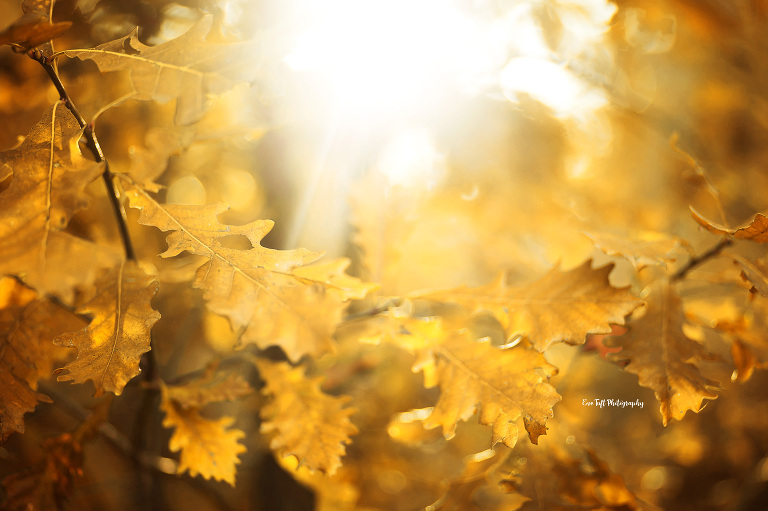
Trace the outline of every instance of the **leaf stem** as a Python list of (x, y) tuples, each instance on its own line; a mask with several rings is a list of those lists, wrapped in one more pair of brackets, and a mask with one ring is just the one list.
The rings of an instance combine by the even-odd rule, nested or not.
[(729, 246), (733, 243), (733, 240), (729, 238), (722, 238), (717, 244), (705, 252), (696, 257), (692, 257), (687, 263), (673, 274), (670, 278), (670, 282), (675, 282), (684, 278), (691, 270), (721, 253), (723, 249)]
[(70, 98), (58, 74), (55, 64), (55, 58), (46, 56), (39, 50), (33, 49), (27, 52), (28, 57), (37, 62), (42, 66), (59, 93), (61, 100), (76, 119), (81, 128), (88, 148), (97, 162), (105, 164), (102, 176), (112, 208), (115, 214), (127, 260), (137, 260), (127, 227), (127, 216), (114, 185), (113, 175), (96, 136), (92, 124), (87, 123)]

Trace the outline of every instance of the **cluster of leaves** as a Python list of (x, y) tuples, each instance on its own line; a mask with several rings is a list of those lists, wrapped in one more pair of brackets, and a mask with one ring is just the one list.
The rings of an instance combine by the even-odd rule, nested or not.
[[(558, 370), (593, 348), (656, 395), (663, 427), (701, 410), (723, 388), (705, 361), (733, 369), (733, 380), (745, 382), (768, 363), (764, 319), (768, 304), (768, 269), (755, 248), (768, 241), (766, 217), (759, 214), (745, 226), (731, 229), (684, 209), (690, 240), (668, 232), (613, 231), (601, 223), (578, 231), (588, 257), (569, 246), (578, 264), (563, 263), (542, 271), (534, 256), (519, 249), (537, 228), (534, 220), (522, 232), (509, 227), (512, 249), (498, 265), (487, 255), (482, 275), (442, 285), (417, 277), (403, 290), (405, 279), (423, 270), (402, 262), (421, 250), (420, 263), (445, 270), (423, 246), (433, 243), (447, 253), (453, 246), (404, 226), (409, 219), (430, 229), (436, 218), (463, 214), (462, 177), (416, 206), (399, 206), (402, 189), (377, 194), (373, 176), (359, 185), (364, 194), (352, 198), (357, 245), (363, 252), (354, 265), (374, 283), (349, 275), (350, 258), (320, 260), (323, 254), (302, 248), (279, 250), (261, 245), (274, 226), (273, 220), (226, 221), (227, 204), (182, 205), (168, 200), (165, 188), (173, 159), (191, 151), (217, 122), (215, 98), (238, 93), (238, 85), (263, 79), (262, 68), (242, 64), (263, 54), (260, 41), (218, 42), (211, 14), (200, 16), (183, 35), (155, 45), (141, 43), (138, 31), (92, 47), (55, 51), (50, 40), (66, 33), (73, 23), (52, 21), (53, 1), (22, 1), (23, 16), (0, 35), (0, 41), (37, 63), (60, 95), (17, 145), (0, 156), (0, 443), (25, 436), (25, 416), (51, 402), (80, 416), (78, 427), (45, 440), (42, 461), (4, 478), (4, 509), (62, 509), (84, 475), (84, 446), (100, 434), (149, 474), (182, 473), (234, 484), (245, 451), (272, 450), (285, 470), (314, 491), (317, 509), (399, 508), (458, 509), (518, 509), (530, 501), (548, 509), (652, 509), (653, 490), (638, 498), (637, 476), (629, 485), (585, 442), (564, 441), (580, 424), (564, 401), (571, 399), (556, 381), (577, 369)], [(169, 141), (119, 155), (120, 143), (108, 140), (116, 156), (102, 150), (95, 121), (113, 110), (146, 103), (157, 112)], [(163, 415), (164, 445), (152, 451), (143, 432), (129, 438), (109, 421), (110, 398), (101, 412), (90, 412), (49, 376), (60, 382), (92, 383), (95, 398), (112, 395), (138, 402), (136, 415)], [(59, 74), (59, 66), (94, 64), (101, 74), (118, 73), (131, 90), (85, 120)], [(726, 261), (720, 277), (733, 289), (738, 311), (729, 317), (696, 305), (686, 294), (696, 270)], [(475, 184), (487, 207), (472, 212), (477, 246), (499, 238), (498, 212), (513, 186), (491, 182)], [(178, 318), (193, 314), (220, 328), (207, 334), (209, 348), (186, 358), (189, 371), (179, 370), (186, 337), (193, 335)], [(694, 161), (698, 190), (720, 204), (709, 177)], [(403, 242), (397, 257), (382, 240)], [(557, 224), (545, 243), (571, 227)], [(553, 204), (529, 205), (534, 217)], [(423, 385), (408, 377), (408, 368), (423, 375)], [(429, 461), (438, 448), (445, 467)], [(430, 481), (408, 484), (402, 473)], [(402, 214), (395, 226), (387, 214), (388, 209)], [(702, 242), (696, 223), (712, 234)], [(153, 424), (136, 420), (135, 431)], [(557, 423), (561, 400), (565, 417)]]

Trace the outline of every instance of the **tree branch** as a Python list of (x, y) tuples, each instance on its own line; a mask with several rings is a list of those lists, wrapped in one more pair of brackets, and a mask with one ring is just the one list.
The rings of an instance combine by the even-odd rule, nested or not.
[(733, 243), (733, 240), (728, 238), (723, 238), (714, 246), (712, 248), (696, 257), (692, 257), (688, 262), (688, 263), (675, 272), (670, 278), (670, 282), (675, 282), (684, 278), (691, 270), (721, 253), (723, 249), (729, 246)]
[(83, 129), (83, 134), (88, 148), (97, 162), (105, 164), (104, 171), (102, 177), (106, 187), (108, 196), (117, 220), (119, 230), (127, 259), (136, 260), (135, 254), (127, 227), (127, 219), (126, 214), (114, 185), (113, 175), (95, 134), (92, 125), (87, 124), (85, 120), (70, 98), (59, 76), (55, 66), (55, 60), (51, 57), (47, 57), (39, 50), (33, 49), (27, 52), (28, 57), (37, 62), (42, 66), (59, 93), (61, 99)]

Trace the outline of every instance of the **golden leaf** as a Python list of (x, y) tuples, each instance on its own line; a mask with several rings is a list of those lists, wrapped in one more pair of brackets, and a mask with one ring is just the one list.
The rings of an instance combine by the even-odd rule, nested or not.
[(553, 343), (563, 341), (572, 344), (583, 344), (587, 334), (603, 334), (611, 332), (611, 324), (624, 325), (624, 318), (643, 302), (634, 297), (627, 288), (613, 288), (608, 281), (608, 275), (613, 268), (612, 264), (596, 269), (591, 269), (591, 260), (579, 267), (562, 273), (557, 267), (533, 283), (509, 287), (504, 276), (485, 286), (474, 288), (461, 287), (453, 290), (431, 293), (421, 297), (432, 300), (454, 302), (491, 311), (506, 328), (508, 335), (521, 334), (526, 336), (537, 350), (543, 351)]
[(119, 264), (96, 282), (97, 294), (88, 302), (77, 309), (77, 314), (94, 315), (91, 324), (80, 331), (60, 336), (55, 339), (56, 345), (78, 348), (78, 358), (56, 372), (67, 371), (58, 377), (58, 381), (71, 381), (82, 383), (90, 379), (95, 385), (95, 396), (100, 396), (106, 391), (120, 395), (127, 382), (140, 372), (139, 363), (142, 355), (151, 349), (150, 340), (150, 330), (160, 317), (159, 313), (151, 308), (151, 300), (157, 292), (158, 286), (154, 277), (147, 274), (134, 262), (130, 261)]
[(61, 35), (71, 28), (72, 22), (64, 22), (50, 23), (47, 21), (42, 21), (36, 16), (32, 16), (32, 20), (25, 16), (0, 33), (0, 45), (11, 44), (16, 44), (26, 49), (30, 49)]
[(162, 423), (165, 428), (175, 428), (169, 442), (169, 449), (174, 452), (180, 452), (180, 460), (177, 473), (188, 471), (192, 477), (200, 475), (206, 479), (213, 479), (226, 482), (235, 486), (236, 465), (240, 463), (238, 456), (246, 451), (246, 447), (238, 442), (245, 436), (244, 431), (229, 428), (234, 422), (234, 418), (225, 416), (219, 419), (209, 419), (201, 416), (197, 406), (186, 408), (170, 396), (168, 387), (163, 386), (161, 409), (166, 415)]
[(734, 229), (712, 222), (706, 219), (692, 207), (690, 207), (693, 218), (700, 225), (707, 230), (715, 234), (731, 236), (736, 239), (749, 240), (759, 243), (764, 243), (768, 242), (768, 218), (762, 214), (758, 213), (750, 223), (741, 227)]
[(732, 376), (732, 380), (744, 382), (750, 379), (755, 369), (768, 368), (768, 323), (766, 319), (768, 312), (768, 302), (759, 296), (750, 302), (750, 309), (741, 317), (734, 321), (720, 320), (716, 322), (715, 328), (726, 335), (732, 342), (731, 353), (735, 370)]
[[(195, 206), (160, 204), (141, 189), (133, 187), (127, 191), (131, 206), (141, 210), (139, 223), (156, 227), (163, 231), (173, 231), (167, 236), (168, 250), (161, 256), (172, 257), (186, 251), (207, 258), (197, 270), (194, 286), (205, 290), (204, 296), (211, 311), (229, 318), (234, 330), (244, 328), (241, 338), (242, 343), (253, 343), (262, 348), (279, 345), (294, 362), (305, 355), (318, 356), (333, 349), (332, 334), (342, 315), (347, 299), (361, 296), (372, 287), (342, 273), (348, 262), (343, 260), (296, 271), (298, 267), (316, 260), (322, 255), (304, 249), (274, 250), (259, 245), (274, 224), (269, 220), (259, 220), (240, 226), (221, 224), (217, 216), (229, 208), (225, 205)], [(229, 249), (221, 244), (220, 239), (234, 235), (245, 235), (252, 244), (251, 250)]]
[(427, 507), (425, 511), (515, 511), (530, 499), (519, 494), (515, 491), (505, 492), (503, 487), (496, 479), (494, 472), (504, 461), (503, 457), (500, 453), (489, 450), (468, 456), (465, 460), (465, 467), (463, 472), (459, 477), (448, 481), (446, 493), (435, 503)]
[(485, 338), (478, 341), (470, 338), (466, 329), (454, 330), (444, 327), (442, 319), (417, 320), (411, 319), (403, 323), (404, 334), (397, 335), (396, 343), (413, 352), (418, 357), (414, 369), (424, 371), (425, 387), (439, 386), (441, 391), (438, 401), (429, 417), (423, 422), (426, 428), (441, 426), (445, 437), (453, 438), (458, 421), (467, 421), (477, 410), (480, 424), (492, 425), (492, 445), (502, 442), (511, 448), (517, 443), (518, 428), (515, 423), (522, 415), (530, 440), (536, 445), (539, 436), (546, 433), (546, 419), (553, 416), (552, 407), (562, 398), (545, 379), (557, 372), (557, 368), (547, 362), (542, 354), (531, 349), (525, 341), (510, 349), (493, 348)]
[(713, 391), (719, 388), (718, 383), (701, 375), (699, 365), (702, 360), (717, 360), (702, 345), (687, 337), (683, 331), (684, 318), (680, 298), (668, 282), (662, 282), (653, 287), (647, 299), (647, 310), (644, 316), (630, 322), (628, 332), (622, 336), (604, 338), (604, 343), (610, 347), (622, 347), (620, 352), (607, 355), (610, 360), (621, 363), (629, 362), (623, 369), (638, 376), (640, 385), (652, 389), (659, 402), (664, 426), (672, 419), (681, 420), (688, 410), (699, 412), (704, 399), (714, 399), (718, 396)]
[(205, 112), (207, 97), (212, 94), (220, 94), (227, 91), (236, 83), (253, 81), (261, 71), (260, 66), (246, 64), (259, 56), (263, 46), (254, 42), (246, 42), (230, 44), (217, 44), (205, 40), (213, 22), (212, 15), (205, 15), (184, 34), (177, 38), (156, 46), (147, 46), (139, 41), (137, 28), (128, 35), (90, 49), (72, 49), (64, 52), (67, 56), (93, 60), (102, 72), (128, 70), (134, 90), (139, 93), (134, 99), (153, 100), (163, 103), (178, 97), (176, 115), (176, 124), (185, 125), (198, 121)]
[(759, 260), (751, 261), (737, 254), (730, 255), (741, 269), (741, 277), (752, 285), (752, 291), (755, 291), (768, 298), (768, 266), (764, 260)]
[(67, 302), (72, 300), (74, 287), (92, 282), (97, 270), (110, 262), (110, 256), (105, 251), (86, 241), (62, 232), (77, 211), (86, 207), (88, 202), (83, 188), (102, 173), (103, 165), (86, 160), (82, 155), (78, 146), (80, 128), (72, 114), (65, 108), (62, 102), (56, 102), (44, 115), (42, 120), (33, 127), (21, 145), (0, 154), (0, 163), (12, 169), (12, 177), (9, 187), (0, 194), (0, 274), (16, 275), (41, 293), (52, 293)]
[[(60, 358), (60, 354), (52, 343), (52, 339), (58, 334), (82, 327), (83, 321), (75, 315), (45, 299), (34, 299), (15, 304), (10, 304), (0, 310), (0, 442), (4, 442), (12, 432), (24, 433), (23, 414), (33, 411), (38, 401), (49, 401), (47, 397), (36, 392), (39, 380), (50, 376), (53, 363)], [(22, 287), (10, 279), (6, 279), (17, 286)]]
[(346, 452), (345, 444), (351, 443), (350, 436), (356, 433), (357, 429), (348, 418), (355, 410), (344, 407), (350, 397), (335, 397), (324, 394), (320, 388), (320, 378), (307, 378), (302, 367), (293, 368), (285, 363), (273, 363), (257, 359), (256, 364), (265, 385), (262, 391), (264, 395), (272, 396), (272, 401), (263, 407), (260, 413), (263, 420), (261, 433), (274, 433), (269, 447), (285, 456), (294, 455), (300, 464), (312, 470), (318, 470), (332, 476), (341, 465), (340, 459)]
[(202, 377), (185, 385), (167, 387), (168, 398), (175, 401), (184, 408), (202, 407), (210, 403), (224, 401), (232, 401), (251, 393), (252, 389), (240, 375), (217, 372), (217, 364), (210, 364)]
[(612, 234), (585, 232), (584, 234), (592, 241), (594, 245), (608, 255), (620, 255), (624, 257), (636, 268), (640, 268), (651, 265), (658, 265), (665, 266), (667, 262), (672, 262), (676, 261), (675, 250), (686, 243), (682, 240), (662, 234), (649, 232), (638, 233), (632, 238), (624, 237)]

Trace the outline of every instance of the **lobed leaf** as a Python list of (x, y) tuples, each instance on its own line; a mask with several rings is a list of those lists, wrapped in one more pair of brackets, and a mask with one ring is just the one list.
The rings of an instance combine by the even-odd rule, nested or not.
[(11, 170), (12, 176), (9, 187), (0, 194), (0, 274), (15, 275), (40, 292), (53, 294), (70, 303), (76, 287), (91, 284), (99, 268), (114, 262), (114, 255), (91, 243), (63, 232), (74, 214), (88, 205), (88, 199), (84, 192), (85, 186), (103, 173), (103, 165), (85, 159), (78, 146), (80, 128), (74, 116), (58, 101), (44, 115), (42, 120), (34, 126), (21, 144), (0, 154), (0, 165)]
[(49, 376), (54, 362), (59, 359), (60, 355), (52, 343), (52, 339), (58, 334), (81, 327), (84, 322), (75, 315), (45, 299), (35, 299), (21, 303), (9, 304), (0, 311), (0, 442), (5, 442), (13, 432), (24, 433), (23, 415), (34, 410), (39, 401), (49, 401), (47, 397), (36, 392), (38, 387), (38, 381)]
[(112, 269), (96, 283), (97, 295), (76, 310), (78, 314), (94, 316), (90, 325), (79, 331), (57, 337), (54, 342), (60, 346), (78, 348), (78, 358), (57, 371), (59, 381), (73, 381), (79, 384), (91, 379), (95, 387), (95, 396), (100, 396), (106, 391), (119, 395), (130, 379), (140, 373), (139, 363), (142, 355), (151, 349), (150, 330), (160, 317), (159, 313), (152, 309), (150, 302), (157, 292), (158, 285), (154, 277), (147, 274), (135, 262), (127, 261)]
[[(127, 190), (131, 206), (140, 210), (139, 223), (156, 227), (163, 231), (173, 231), (167, 236), (168, 249), (160, 256), (173, 257), (185, 251), (206, 258), (196, 273), (194, 286), (204, 290), (204, 297), (211, 312), (228, 317), (234, 330), (242, 328), (241, 342), (255, 344), (263, 349), (276, 344), (283, 349), (290, 359), (296, 361), (305, 355), (318, 356), (333, 349), (332, 335), (337, 324), (341, 321), (347, 300), (364, 295), (372, 286), (342, 273), (348, 262), (344, 260), (327, 263), (323, 266), (296, 269), (319, 258), (321, 254), (304, 249), (276, 250), (265, 248), (260, 243), (273, 226), (271, 220), (259, 220), (240, 226), (221, 224), (217, 216), (228, 209), (227, 205), (191, 206), (159, 203), (141, 189), (133, 187)], [(221, 239), (233, 235), (245, 235), (253, 246), (246, 250), (227, 248), (221, 244)]]
[(626, 363), (624, 370), (637, 375), (640, 385), (651, 389), (660, 403), (663, 423), (666, 427), (670, 419), (681, 420), (688, 410), (701, 411), (703, 399), (714, 399), (718, 396), (713, 391), (719, 389), (718, 383), (701, 375), (699, 365), (703, 360), (718, 360), (715, 356), (707, 352), (702, 345), (687, 337), (683, 331), (684, 317), (680, 298), (668, 281), (654, 285), (647, 299), (647, 310), (645, 316), (630, 322), (628, 332), (622, 336), (604, 338), (606, 346), (623, 348), (620, 352), (607, 355), (609, 359), (618, 363)]
[(768, 218), (760, 213), (756, 214), (752, 222), (741, 227), (734, 229), (718, 224), (706, 219), (697, 211), (691, 206), (691, 212), (694, 219), (697, 223), (710, 232), (721, 235), (730, 236), (736, 239), (745, 240), (750, 240), (759, 243), (764, 243), (768, 242)]
[(260, 414), (263, 420), (261, 433), (273, 434), (270, 447), (284, 456), (294, 455), (301, 464), (312, 470), (318, 470), (330, 475), (334, 474), (341, 464), (340, 458), (346, 453), (345, 444), (351, 443), (350, 436), (356, 433), (357, 429), (348, 418), (355, 410), (345, 407), (350, 397), (335, 397), (324, 394), (320, 388), (320, 378), (307, 378), (302, 367), (293, 368), (285, 363), (273, 363), (257, 359), (256, 364), (265, 383), (262, 393), (273, 400), (262, 408)]
[(628, 288), (614, 288), (609, 284), (608, 275), (613, 268), (612, 264), (596, 269), (591, 269), (591, 260), (577, 268), (564, 272), (555, 267), (548, 274), (529, 284), (510, 286), (503, 275), (488, 285), (474, 288), (463, 287), (447, 291), (431, 293), (421, 298), (458, 303), (471, 307), (490, 310), (505, 327), (509, 336), (520, 334), (526, 336), (538, 351), (543, 351), (555, 342), (563, 341), (572, 344), (584, 344), (587, 334), (605, 334), (611, 332), (611, 324), (623, 325), (625, 316), (641, 305), (642, 301), (633, 296)]
[(174, 39), (156, 46), (146, 46), (138, 40), (138, 27), (126, 36), (90, 49), (72, 49), (64, 52), (67, 56), (93, 60), (102, 72), (124, 70), (128, 72), (134, 90), (140, 94), (134, 99), (153, 100), (163, 103), (177, 98), (176, 123), (182, 125), (190, 124), (200, 119), (205, 112), (207, 97), (212, 94), (221, 94), (237, 83), (253, 81), (261, 71), (260, 66), (253, 64), (261, 53), (262, 45), (256, 41), (227, 44), (217, 44), (206, 40), (214, 19), (211, 15), (205, 15), (184, 34)]

